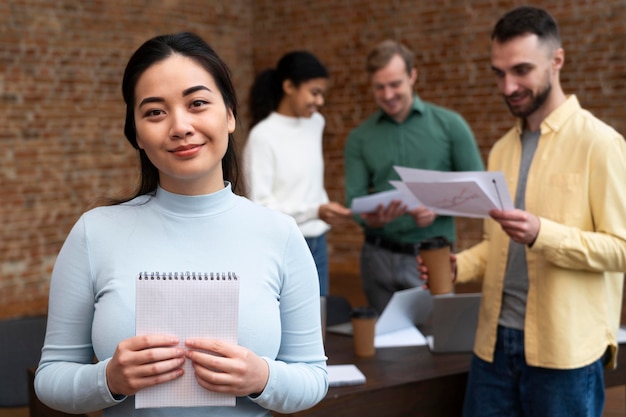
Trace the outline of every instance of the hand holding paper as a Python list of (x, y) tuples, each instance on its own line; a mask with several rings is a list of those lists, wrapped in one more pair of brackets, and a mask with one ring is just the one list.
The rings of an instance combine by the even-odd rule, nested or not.
[(539, 232), (540, 224), (539, 218), (531, 213), (521, 210), (515, 210), (511, 211), (497, 211), (493, 213), (492, 218), (497, 222), (498, 222), (506, 234), (514, 241), (521, 244), (530, 245), (534, 242)]
[[(182, 364), (184, 363), (184, 350), (177, 346), (179, 342), (177, 338), (171, 336), (154, 334), (152, 335), (130, 337), (120, 342), (106, 368), (107, 385), (113, 395), (119, 395), (128, 396), (136, 394), (139, 390), (180, 378), (183, 374)], [(153, 352), (149, 355), (145, 354), (149, 351)]]
[(233, 343), (229, 343), (215, 339), (193, 338), (186, 341), (187, 348), (186, 357), (192, 361), (195, 378), (200, 386), (211, 392), (217, 392), (239, 396), (245, 396), (263, 391), (269, 378), (269, 368), (265, 360), (261, 358), (246, 348)]
[[(388, 223), (405, 214), (409, 211), (413, 211), (421, 207), (418, 201), (409, 193), (404, 193), (397, 190), (389, 190), (353, 199), (351, 208), (353, 213), (360, 213), (362, 218), (369, 227), (376, 228), (383, 227)], [(411, 213), (417, 219), (418, 213)]]
[(387, 207), (393, 200), (399, 200), (410, 210), (420, 206), (419, 201), (409, 192), (404, 192), (401, 190), (389, 190), (360, 197), (354, 198), (352, 202), (351, 209), (353, 213), (370, 213), (375, 212), (380, 205)]
[(424, 206), (420, 206), (412, 210), (408, 211), (408, 214), (413, 217), (414, 220), (418, 227), (426, 227), (432, 224), (436, 218), (436, 213), (429, 209)]

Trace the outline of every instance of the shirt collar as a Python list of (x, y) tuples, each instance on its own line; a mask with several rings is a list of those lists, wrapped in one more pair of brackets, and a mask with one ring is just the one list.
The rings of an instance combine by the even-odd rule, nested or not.
[(232, 207), (236, 202), (236, 197), (233, 193), (229, 181), (224, 181), (224, 188), (210, 194), (200, 195), (182, 195), (169, 192), (158, 186), (155, 197), (152, 200), (160, 210), (181, 217), (199, 217), (211, 215), (225, 211)]
[[(416, 95), (414, 95), (413, 100), (409, 114), (406, 120), (414, 113), (423, 114), (425, 110), (425, 105), (423, 101)], [(390, 117), (380, 109), (379, 109), (376, 115), (376, 123), (384, 119), (389, 120), (395, 120)]]
[[(543, 133), (547, 131), (558, 131), (572, 115), (581, 109), (579, 102), (576, 95), (568, 95), (566, 100), (543, 120), (540, 127), (541, 132)], [(523, 119), (517, 119), (515, 127), (517, 133), (521, 134), (524, 126)]]

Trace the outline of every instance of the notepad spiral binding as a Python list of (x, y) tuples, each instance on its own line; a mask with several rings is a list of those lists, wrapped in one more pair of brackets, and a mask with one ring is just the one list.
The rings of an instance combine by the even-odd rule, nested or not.
[(238, 276), (233, 272), (223, 272), (219, 273), (213, 272), (188, 272), (140, 272), (138, 276), (138, 280), (143, 281), (155, 280), (170, 281), (229, 281), (238, 280)]

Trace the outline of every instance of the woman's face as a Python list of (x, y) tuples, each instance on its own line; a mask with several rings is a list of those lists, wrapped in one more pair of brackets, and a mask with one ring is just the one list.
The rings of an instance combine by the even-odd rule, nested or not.
[(135, 87), (135, 100), (134, 115), (138, 144), (158, 170), (160, 186), (170, 192), (188, 195), (208, 194), (223, 188), (222, 159), (226, 152), (228, 144), (228, 135), (234, 131), (236, 122), (231, 109), (227, 107), (212, 75), (192, 59), (178, 54), (174, 54), (148, 68), (139, 78)]
[(325, 78), (315, 78), (303, 82), (296, 88), (290, 80), (286, 80), (283, 86), (284, 92), (283, 102), (287, 105), (281, 107), (286, 115), (293, 117), (300, 117), (309, 118), (324, 105), (324, 98), (327, 88), (328, 80)]

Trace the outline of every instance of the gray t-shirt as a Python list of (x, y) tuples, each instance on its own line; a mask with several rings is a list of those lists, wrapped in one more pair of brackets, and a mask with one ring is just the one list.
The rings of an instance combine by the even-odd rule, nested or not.
[[(510, 243), (504, 282), (502, 306), (500, 311), (499, 324), (506, 327), (524, 330), (524, 324), (528, 286), (528, 273), (526, 259), (526, 246), (511, 240)], [(520, 166), (519, 177), (514, 204), (517, 209), (525, 210), (525, 196), (528, 172), (539, 141), (541, 131), (533, 132), (525, 130), (521, 135), (522, 155)]]

